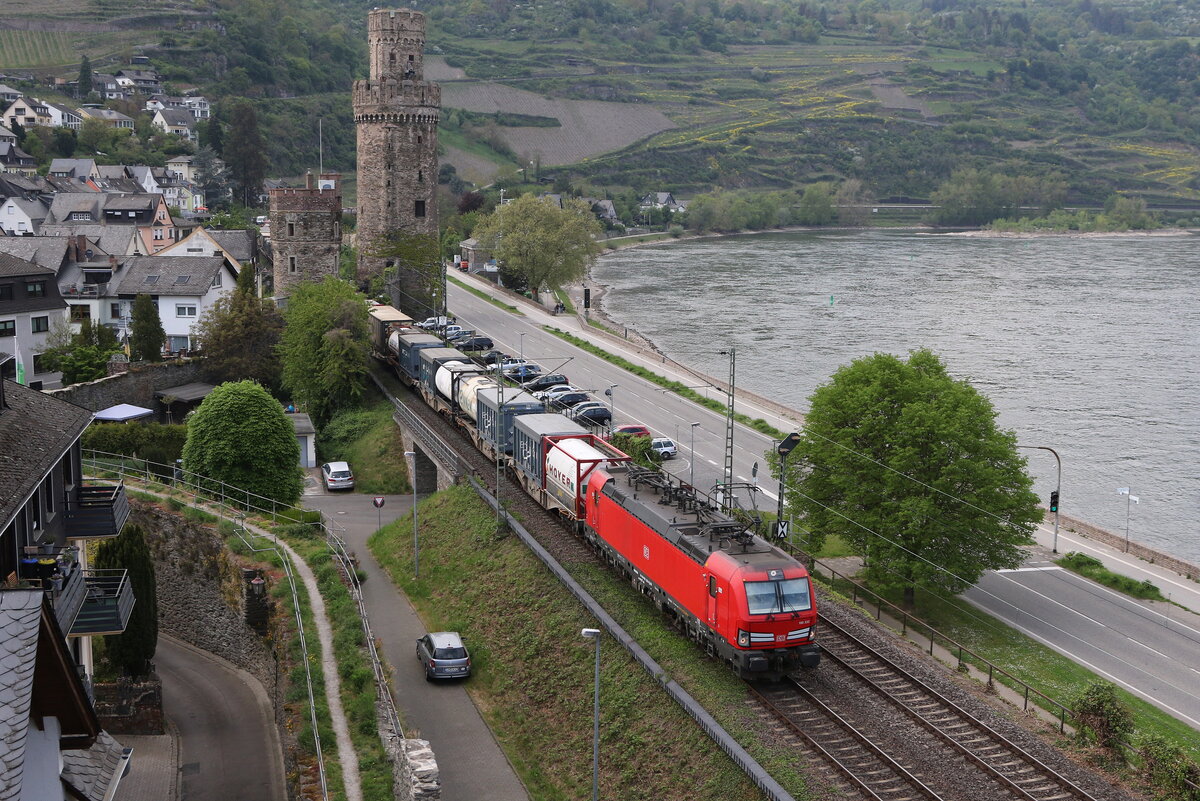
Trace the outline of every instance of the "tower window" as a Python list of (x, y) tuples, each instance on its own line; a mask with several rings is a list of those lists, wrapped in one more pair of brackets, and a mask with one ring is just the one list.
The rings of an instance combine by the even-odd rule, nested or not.
[(295, 224), (290, 222), (287, 225), (287, 236), (291, 237), (295, 236)]
[(297, 269), (296, 256), (288, 256), (288, 265), (289, 273), (296, 273)]
[(396, 58), (396, 54), (394, 53), (389, 53), (389, 63), (393, 65), (395, 64)]
[(416, 200), (414, 208), (414, 216), (418, 218), (423, 218), (426, 214), (426, 205), (424, 200)]
[(418, 171), (417, 178), (417, 182), (419, 183), (423, 183), (423, 173), (422, 171)]
[(418, 135), (417, 138), (417, 144), (422, 144), (423, 140), (423, 136)]

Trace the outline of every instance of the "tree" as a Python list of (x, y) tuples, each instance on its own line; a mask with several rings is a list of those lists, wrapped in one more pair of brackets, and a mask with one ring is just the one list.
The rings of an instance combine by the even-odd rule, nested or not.
[[(443, 275), (444, 271), (440, 242), (436, 233), (413, 233), (398, 229), (393, 229), (365, 246), (367, 255), (386, 260), (385, 272), (397, 271), (409, 278), (407, 284), (415, 290), (398, 299), (399, 308), (417, 319), (442, 314), (445, 308)], [(385, 276), (370, 276), (371, 282), (370, 290), (373, 295), (382, 294)]]
[(368, 352), (368, 318), (364, 300), (350, 284), (330, 276), (321, 283), (302, 282), (289, 297), (285, 315), (285, 326), (278, 349), (281, 358), (283, 383), (298, 404), (302, 405), (319, 425), (323, 425), (338, 410), (357, 402), (365, 388)]
[(552, 289), (581, 279), (600, 251), (596, 238), (602, 233), (602, 228), (587, 203), (576, 198), (564, 199), (562, 208), (547, 200), (524, 194), (510, 203), (498, 207), (491, 215), (480, 222), (473, 234), (482, 243), (493, 243), (490, 247), (498, 262), (502, 262), (512, 271), (522, 275), (535, 295), (544, 284)]
[(76, 98), (82, 100), (92, 91), (92, 71), (89, 57), (85, 54), (81, 60), (76, 89)]
[(803, 225), (825, 225), (832, 221), (834, 217), (833, 201), (830, 190), (829, 185), (824, 183), (818, 183), (807, 186), (798, 204), (797, 222)]
[(211, 148), (201, 147), (197, 152), (193, 160), (196, 176), (196, 181), (204, 197), (205, 205), (210, 209), (226, 206), (231, 192), (229, 172), (225, 165), (217, 156)]
[(158, 362), (162, 360), (162, 349), (167, 339), (156, 304), (149, 294), (136, 295), (131, 312), (132, 320), (131, 324), (130, 343), (131, 358), (136, 361)]
[[(237, 503), (251, 501), (261, 506), (263, 497), (286, 506), (294, 504), (301, 494), (303, 483), (299, 462), (300, 453), (294, 427), (281, 405), (256, 382), (244, 380), (218, 385), (187, 419), (187, 439), (183, 451), (183, 467), (200, 486)], [(236, 491), (240, 490), (262, 497), (251, 498)], [(238, 489), (222, 488), (219, 481)]]
[(235, 197), (245, 207), (255, 206), (264, 183), (267, 167), (264, 142), (259, 129), (258, 119), (254, 107), (250, 102), (243, 100), (235, 105), (231, 113), (229, 134), (222, 153), (233, 180)]
[(256, 381), (272, 391), (278, 389), (280, 381), (280, 363), (277, 348), (283, 328), (283, 320), (274, 303), (256, 296), (254, 284), (254, 268), (244, 266), (239, 274), (236, 290), (218, 299), (201, 317), (194, 330), (205, 358), (203, 368), (206, 376), (210, 381), (221, 382), (248, 379)]
[(984, 570), (1017, 567), (1035, 526), (1041, 519), (1024, 459), (1017, 455), (1014, 433), (996, 429), (996, 414), (990, 402), (966, 382), (951, 378), (938, 358), (928, 350), (916, 350), (904, 361), (887, 353), (864, 357), (842, 368), (814, 392), (800, 443), (789, 457), (789, 474), (794, 464), (799, 476), (789, 484), (788, 503), (802, 518), (815, 550), (833, 533), (866, 557), (870, 578), (885, 588), (903, 588), (906, 603), (911, 606), (918, 585), (957, 593), (976, 581)]
[(214, 115), (208, 119), (207, 123), (197, 125), (198, 142), (201, 148), (208, 148), (219, 157), (222, 153), (224, 144), (222, 127), (218, 119)]
[(1127, 744), (1135, 728), (1135, 723), (1131, 709), (1121, 698), (1116, 687), (1108, 682), (1098, 681), (1091, 684), (1074, 698), (1071, 704), (1076, 722), (1076, 737), (1082, 741), (1093, 743), (1115, 754), (1122, 744)]
[[(80, 326), (80, 331), (72, 335), (66, 345), (57, 345), (42, 354), (50, 370), (61, 370), (63, 386), (89, 381), (106, 376), (108, 362), (113, 354), (120, 352), (122, 348), (114, 332), (106, 326), (85, 319)], [(51, 331), (52, 338), (57, 332)]]
[(122, 634), (105, 636), (105, 654), (110, 663), (125, 675), (139, 677), (149, 673), (151, 661), (156, 651), (158, 632), (158, 618), (154, 563), (142, 529), (131, 523), (126, 525), (117, 538), (103, 542), (98, 546), (93, 564), (96, 569), (123, 569), (127, 571), (132, 591), (136, 600), (126, 628)]
[(835, 194), (834, 201), (838, 221), (844, 225), (855, 226), (863, 226), (869, 224), (871, 213), (868, 207), (873, 204), (873, 199), (863, 186), (863, 182), (856, 178), (851, 178), (844, 181), (838, 188)]

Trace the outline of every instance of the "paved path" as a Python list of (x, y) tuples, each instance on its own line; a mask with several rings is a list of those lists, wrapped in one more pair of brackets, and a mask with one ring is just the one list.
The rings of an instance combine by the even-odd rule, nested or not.
[[(430, 740), (439, 766), (443, 801), (528, 801), (528, 795), (466, 691), (464, 682), (426, 683), (423, 671), (415, 656), (415, 640), (427, 632), (405, 597), (392, 585), (391, 580), (370, 554), (366, 541), (377, 528), (377, 513), (368, 494), (313, 494), (302, 499), (305, 507), (322, 510), (336, 525), (343, 527), (346, 544), (356, 554), (367, 579), (363, 584), (363, 594), (373, 630), (381, 641), (382, 652), (391, 668), (397, 704), (407, 736)], [(384, 525), (411, 512), (411, 495), (387, 496), (381, 514)]]
[(251, 798), (266, 801), (283, 801), (287, 798), (281, 750), (269, 699), (261, 685), (248, 674), (216, 656), (164, 635), (160, 637), (155, 660), (163, 684), (164, 710), (179, 734), (180, 801), (226, 801)]

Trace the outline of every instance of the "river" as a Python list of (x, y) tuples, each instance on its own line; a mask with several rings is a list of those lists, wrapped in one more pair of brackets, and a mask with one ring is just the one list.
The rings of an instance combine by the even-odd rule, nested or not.
[[(840, 366), (877, 351), (902, 355), (924, 346), (937, 353), (954, 376), (968, 380), (995, 405), (1000, 427), (1016, 431), (1019, 444), (1052, 447), (1062, 456), (1062, 512), (1122, 534), (1127, 528), (1127, 498), (1116, 491), (1127, 486), (1140, 503), (1128, 507), (1130, 539), (1200, 563), (1197, 520), (1200, 516), (1200, 236), (988, 237), (908, 231), (822, 231), (689, 240), (617, 251), (603, 256), (593, 271), (594, 280), (609, 287), (602, 306), (609, 316), (650, 338), (668, 355), (714, 376), (728, 375), (728, 359), (715, 351), (736, 346), (738, 385), (804, 412), (810, 394)], [(1054, 457), (1044, 451), (1025, 451), (1038, 494), (1045, 504), (1055, 479)]]

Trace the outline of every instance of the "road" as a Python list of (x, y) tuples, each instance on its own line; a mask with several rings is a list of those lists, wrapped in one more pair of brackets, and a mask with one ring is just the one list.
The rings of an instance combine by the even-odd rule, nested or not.
[[(519, 317), (497, 307), (452, 284), (448, 284), (449, 304), (461, 323), (488, 335), (500, 350), (539, 363), (547, 372), (564, 372), (575, 385), (592, 392), (599, 400), (608, 401), (603, 391), (613, 386), (614, 425), (634, 422), (646, 425), (658, 436), (668, 436), (677, 442), (679, 457), (666, 464), (666, 469), (688, 481), (695, 458), (695, 485), (708, 492), (724, 475), (726, 418), (613, 365), (541, 329), (544, 322), (566, 328), (569, 317), (555, 318), (534, 310)], [(761, 487), (757, 504), (773, 511), (778, 498), (775, 483), (766, 466), (764, 453), (774, 445), (772, 439), (742, 424), (735, 424), (734, 449), (734, 481), (753, 483), (753, 463), (759, 463)], [(660, 364), (657, 370), (694, 387), (706, 384), (703, 378), (685, 373), (677, 376)], [(695, 456), (692, 452), (691, 422), (701, 422), (695, 432)], [(724, 400), (724, 392), (710, 389), (710, 396)], [(790, 425), (783, 421), (772, 421), (778, 426)], [(614, 353), (618, 348), (605, 346)]]
[(373, 630), (381, 642), (382, 653), (391, 666), (395, 698), (408, 737), (426, 739), (431, 743), (440, 771), (442, 801), (472, 801), (485, 798), (494, 801), (528, 801), (528, 795), (468, 695), (464, 683), (457, 681), (430, 683), (425, 680), (423, 670), (415, 655), (415, 641), (427, 632), (406, 599), (370, 554), (367, 541), (381, 519), (384, 524), (411, 513), (411, 495), (385, 496), (385, 504), (378, 514), (369, 495), (355, 494), (306, 494), (302, 501), (307, 508), (319, 509), (344, 530), (343, 537), (368, 578), (363, 583), (363, 595)]
[(177, 729), (180, 739), (180, 801), (226, 801), (239, 798), (252, 798), (267, 801), (283, 801), (287, 798), (281, 750), (269, 700), (261, 685), (225, 661), (170, 637), (160, 636), (154, 662), (163, 684), (164, 711)]

